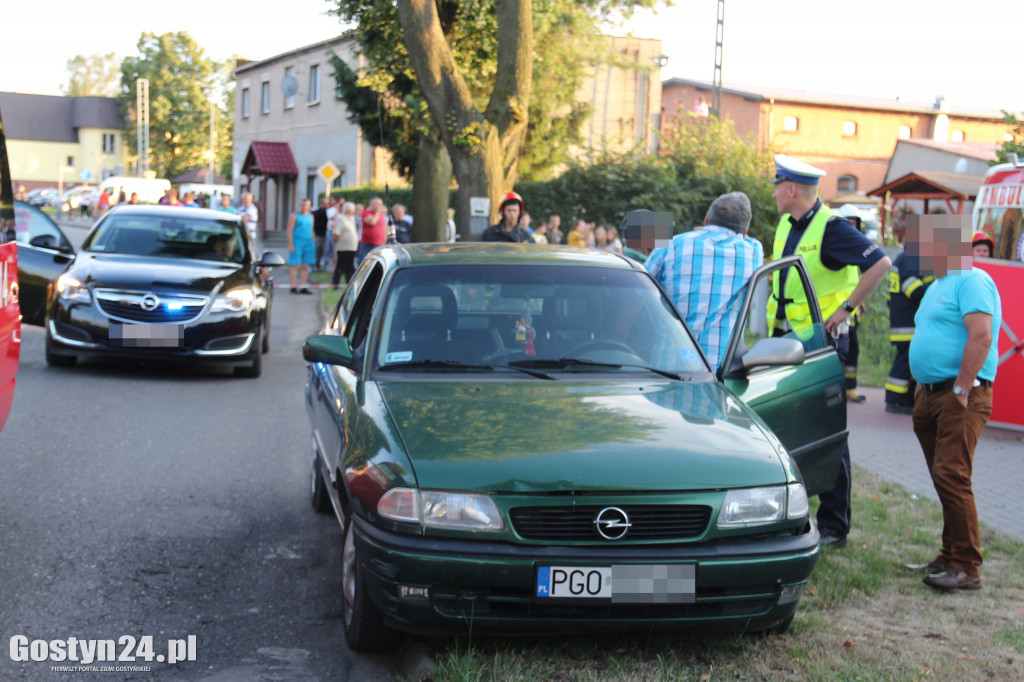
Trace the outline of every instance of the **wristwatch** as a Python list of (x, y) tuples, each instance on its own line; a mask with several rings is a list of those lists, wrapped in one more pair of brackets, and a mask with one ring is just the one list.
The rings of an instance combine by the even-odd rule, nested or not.
[(845, 300), (842, 304), (841, 308), (850, 313), (854, 312), (855, 308), (850, 302), (849, 300)]
[(958, 385), (954, 384), (952, 390), (954, 394), (958, 396), (963, 395), (968, 395), (970, 391), (969, 389), (963, 389)]

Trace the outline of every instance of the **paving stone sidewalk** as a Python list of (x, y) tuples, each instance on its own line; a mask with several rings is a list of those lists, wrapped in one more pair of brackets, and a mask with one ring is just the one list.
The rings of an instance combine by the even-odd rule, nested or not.
[[(867, 399), (864, 403), (848, 405), (851, 459), (854, 464), (867, 469), (888, 480), (901, 485), (909, 491), (937, 499), (920, 447), (913, 432), (910, 415), (891, 414), (884, 411), (884, 390), (877, 388), (858, 389)], [(973, 488), (980, 519), (985, 525), (1006, 535), (1024, 541), (1024, 523), (1021, 518), (1020, 498), (1024, 496), (1024, 432), (990, 427), (985, 429), (976, 449), (973, 477)]]

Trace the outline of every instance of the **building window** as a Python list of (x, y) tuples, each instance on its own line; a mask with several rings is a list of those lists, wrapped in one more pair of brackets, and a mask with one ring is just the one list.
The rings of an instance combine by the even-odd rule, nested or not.
[(241, 118), (248, 118), (250, 114), (250, 92), (248, 88), (243, 88), (241, 95)]
[(111, 133), (103, 133), (103, 153), (107, 154), (111, 154), (115, 153), (116, 147), (116, 135)]
[(858, 181), (856, 177), (852, 175), (841, 175), (837, 182), (837, 191), (840, 193), (851, 193), (856, 192)]
[(904, 125), (899, 127), (898, 135), (899, 139), (908, 139), (911, 137), (912, 131), (909, 126)]
[[(290, 94), (285, 94), (284, 99), (284, 109), (290, 109), (294, 107), (295, 97), (293, 92)], [(285, 79), (291, 78), (294, 79), (294, 67), (290, 66), (285, 68)]]
[(951, 142), (961, 142), (965, 141), (965, 134), (963, 130), (955, 129), (951, 131)]
[(857, 126), (856, 122), (850, 121), (844, 121), (843, 126), (843, 136), (850, 137), (857, 135)]
[(313, 202), (314, 206), (318, 205), (316, 194), (317, 181), (318, 175), (308, 175), (307, 180), (306, 197), (310, 199)]
[(794, 116), (785, 116), (783, 123), (783, 130), (788, 131), (797, 131), (799, 127), (799, 119)]
[(309, 78), (309, 83), (307, 100), (309, 104), (315, 104), (320, 102), (320, 68), (318, 64), (310, 65)]
[(261, 87), (261, 114), (270, 114), (270, 82), (264, 81)]

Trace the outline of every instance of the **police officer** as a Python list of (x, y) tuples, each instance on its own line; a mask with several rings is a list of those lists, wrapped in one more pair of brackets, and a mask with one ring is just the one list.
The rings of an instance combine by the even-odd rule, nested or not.
[(499, 206), (500, 221), (496, 224), (489, 227), (485, 230), (481, 238), (485, 242), (510, 242), (531, 244), (535, 243), (531, 235), (521, 224), (522, 217), (525, 212), (525, 205), (521, 196), (514, 191), (508, 193)]
[[(850, 317), (878, 286), (891, 266), (891, 260), (848, 221), (823, 204), (817, 197), (818, 183), (825, 171), (785, 155), (776, 155), (775, 197), (781, 217), (774, 240), (773, 259), (798, 253), (804, 260), (812, 280), (825, 323), (825, 329), (836, 348), (841, 364), (845, 366), (849, 349), (848, 322)], [(850, 462), (848, 446), (845, 446), (835, 488), (821, 495), (817, 519), (822, 544), (838, 548), (845, 546), (850, 527)], [(808, 323), (810, 312), (807, 302), (788, 296), (784, 269), (778, 278), (773, 278), (773, 290), (769, 302), (769, 320), (777, 336)]]
[[(886, 412), (913, 415), (916, 384), (912, 378), (909, 361), (909, 347), (915, 331), (915, 316), (925, 291), (935, 276), (922, 274), (916, 264), (916, 259), (908, 259), (905, 250), (900, 250), (889, 273), (889, 297), (890, 341), (896, 352), (885, 386)], [(905, 233), (904, 218), (896, 219), (893, 231), (899, 242), (903, 243)]]

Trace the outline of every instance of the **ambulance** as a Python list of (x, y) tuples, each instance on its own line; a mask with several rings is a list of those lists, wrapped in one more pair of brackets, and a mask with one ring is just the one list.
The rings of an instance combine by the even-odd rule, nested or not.
[(1009, 162), (991, 167), (986, 175), (978, 192), (972, 218), (973, 232), (985, 232), (992, 240), (995, 246), (993, 258), (975, 258), (975, 266), (986, 271), (992, 278), (1000, 294), (1002, 306), (1002, 323), (998, 338), (999, 365), (993, 388), (993, 408), (988, 425), (1024, 431), (1024, 332), (1024, 307), (1017, 303), (1020, 291), (1024, 285), (1024, 230), (1022, 218), (1024, 211), (1024, 166), (1014, 154), (1008, 154)]
[(1020, 262), (1024, 261), (1024, 221), (1021, 216), (1024, 212), (1024, 164), (1011, 153), (1010, 162), (991, 167), (985, 177), (978, 193), (973, 212), (973, 232), (986, 232), (992, 239), (995, 245), (993, 258)]

